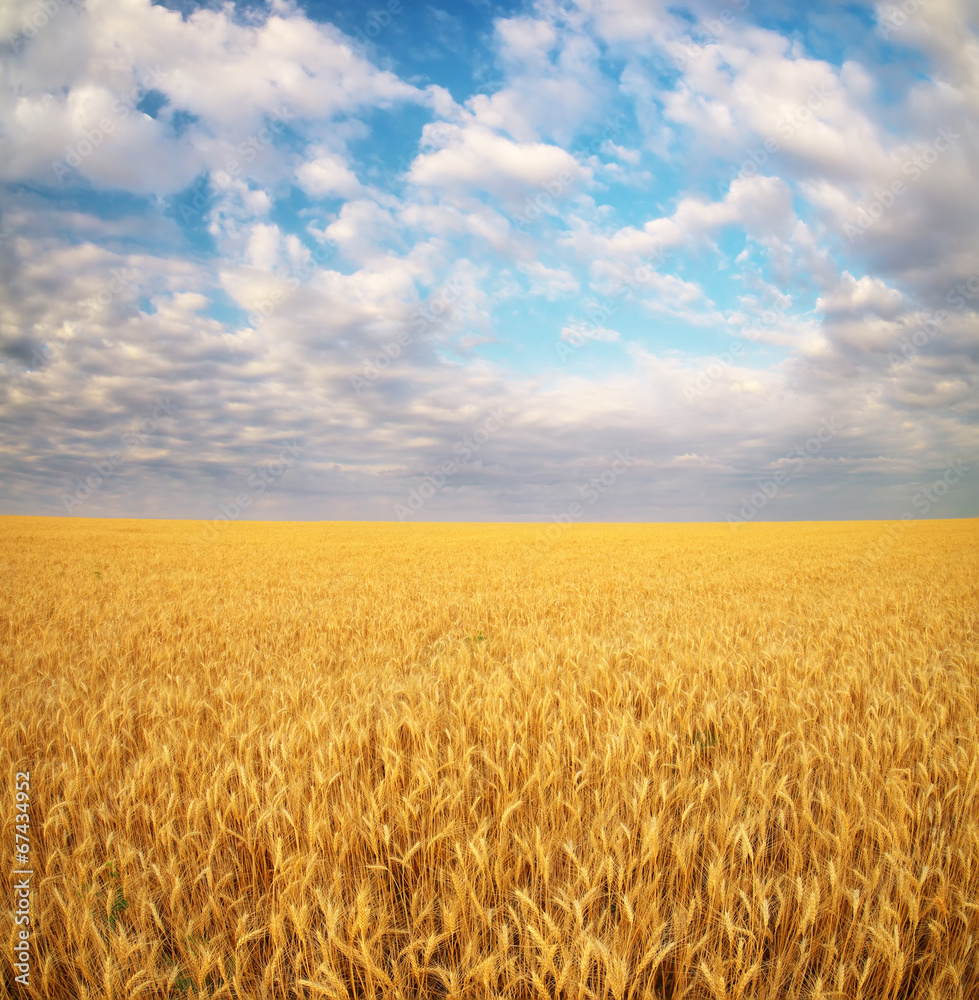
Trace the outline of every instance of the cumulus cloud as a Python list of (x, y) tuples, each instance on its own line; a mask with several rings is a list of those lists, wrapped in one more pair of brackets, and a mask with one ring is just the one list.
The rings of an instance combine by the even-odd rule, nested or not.
[(579, 283), (568, 270), (559, 268), (550, 268), (538, 261), (522, 262), (517, 266), (531, 279), (531, 288), (532, 294), (542, 295), (551, 300), (563, 298), (579, 292)]
[[(692, 17), (658, 0), (539, 0), (518, 15), (496, 16), (482, 5), (440, 16), (403, 10), (367, 56), (342, 29), (287, 2), (243, 12), (204, 4), (183, 14), (143, 0), (66, 4), (32, 38), (8, 45), (0, 105), (0, 387), (0, 503), (5, 511), (215, 517), (245, 490), (251, 474), (289, 446), (297, 456), (279, 485), (250, 501), (252, 516), (391, 518), (410, 478), (440, 465), (492, 410), (506, 411), (505, 426), (425, 508), (424, 518), (544, 519), (560, 513), (622, 451), (634, 459), (587, 516), (600, 520), (723, 519), (823, 427), (834, 431), (765, 511), (764, 517), (901, 516), (907, 496), (945, 460), (979, 458), (979, 205), (975, 198), (979, 113), (976, 26), (963, 0), (931, 0), (915, 17), (837, 53), (825, 37), (811, 46), (805, 16), (791, 30), (759, 25), (749, 4), (729, 4), (729, 18), (695, 2)], [(135, 435), (111, 474), (82, 503), (69, 501), (127, 433)], [(466, 90), (460, 40), (474, 38), (493, 73)], [(937, 514), (975, 513), (975, 489), (966, 479)], [(19, 0), (0, 11), (0, 33), (11, 39), (33, 7)], [(424, 20), (433, 56), (404, 48), (414, 16)]]
[(296, 172), (299, 183), (305, 192), (316, 198), (331, 196), (350, 198), (360, 191), (360, 183), (343, 158), (337, 154), (324, 151), (301, 165)]
[(445, 196), (488, 193), (511, 202), (518, 201), (529, 192), (550, 183), (566, 185), (588, 177), (588, 171), (567, 151), (557, 146), (541, 142), (517, 142), (475, 121), (470, 121), (463, 125), (442, 125), (443, 144), (436, 151), (421, 154), (412, 165), (409, 177), (415, 184), (436, 190)]
[(891, 288), (880, 278), (874, 278), (866, 275), (857, 280), (848, 271), (844, 270), (836, 287), (817, 299), (815, 309), (834, 319), (842, 317), (871, 314), (885, 318), (892, 318), (900, 313), (904, 305), (904, 298), (898, 290)]
[[(202, 171), (245, 170), (296, 121), (325, 121), (364, 107), (389, 107), (404, 100), (426, 104), (440, 100), (441, 93), (422, 91), (377, 68), (355, 53), (333, 25), (313, 23), (299, 10), (282, 8), (257, 24), (239, 22), (228, 9), (199, 8), (188, 17), (143, 0), (121, 5), (92, 0), (83, 8), (66, 5), (34, 39), (6, 62), (6, 87), (0, 108), (0, 162), (5, 180), (43, 179), (46, 184), (62, 183), (66, 175), (54, 163), (95, 185), (149, 193), (178, 191)], [(309, 183), (323, 182), (330, 164), (312, 167)], [(163, 103), (152, 116), (140, 105), (151, 96)], [(178, 113), (189, 124), (178, 136), (174, 126)], [(21, 12), (30, 11), (30, 3), (18, 3)]]
[(565, 236), (562, 242), (584, 259), (611, 261), (627, 261), (656, 256), (677, 247), (710, 241), (722, 227), (738, 225), (749, 235), (757, 239), (788, 236), (796, 222), (789, 187), (779, 177), (735, 177), (724, 199), (712, 202), (696, 197), (684, 197), (671, 215), (650, 219), (639, 229), (634, 226), (626, 226), (610, 234), (598, 233), (594, 227), (578, 226)]

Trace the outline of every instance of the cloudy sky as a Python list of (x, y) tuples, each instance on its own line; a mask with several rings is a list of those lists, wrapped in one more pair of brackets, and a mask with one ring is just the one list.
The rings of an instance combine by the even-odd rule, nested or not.
[(784, 0), (595, 0), (194, 3), (189, 0), (13, 0), (0, 8), (0, 513), (213, 518), (568, 521), (761, 520), (977, 516), (979, 511), (979, 8), (970, 0), (799, 4)]

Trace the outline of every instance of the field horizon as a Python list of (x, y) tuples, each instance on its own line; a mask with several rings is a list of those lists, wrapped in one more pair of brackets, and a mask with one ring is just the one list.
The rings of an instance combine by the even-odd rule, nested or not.
[[(713, 520), (700, 519), (651, 521), (647, 520), (580, 520), (568, 525), (552, 520), (458, 520), (413, 518), (409, 520), (388, 519), (278, 518), (193, 518), (189, 517), (67, 514), (0, 514), (0, 523), (11, 520), (110, 522), (128, 521), (136, 523), (153, 522), (171, 522), (179, 524), (243, 524), (319, 525), (388, 524), (406, 526), (445, 525), (545, 526), (572, 527), (576, 525), (634, 525), (723, 525), (730, 528), (731, 522), (723, 519)], [(798, 518), (771, 520), (761, 517), (748, 521), (736, 521), (732, 530), (751, 525), (768, 524), (783, 524), (816, 525), (820, 524), (885, 525), (907, 522), (912, 524), (973, 521), (979, 526), (979, 516), (966, 514), (941, 518), (934, 517), (854, 518), (850, 517), (810, 519)]]

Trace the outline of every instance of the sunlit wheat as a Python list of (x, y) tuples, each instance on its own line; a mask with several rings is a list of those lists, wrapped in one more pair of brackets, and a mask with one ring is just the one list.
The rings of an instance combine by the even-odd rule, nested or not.
[[(868, 564), (863, 558), (883, 528), (868, 524), (576, 526), (538, 550), (531, 525), (230, 524), (211, 542), (189, 523), (4, 518), (1, 551), (4, 773), (30, 770), (34, 864), (32, 997), (587, 998), (959, 998), (979, 997), (979, 524), (974, 521), (921, 522)], [(7, 948), (0, 997), (14, 996)], [(14, 817), (5, 809), (3, 837), (12, 844)]]

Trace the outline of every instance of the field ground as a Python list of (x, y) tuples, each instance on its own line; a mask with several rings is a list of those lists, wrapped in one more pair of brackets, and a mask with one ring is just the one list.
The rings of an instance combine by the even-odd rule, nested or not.
[(14, 773), (30, 771), (31, 987), (14, 985), (12, 919), (1, 959), (2, 997), (257, 997), (896, 998), (979, 997), (979, 521), (717, 525), (467, 525), (233, 523), (211, 534), (198, 522), (0, 518), (0, 642), (5, 845), (15, 844)]

